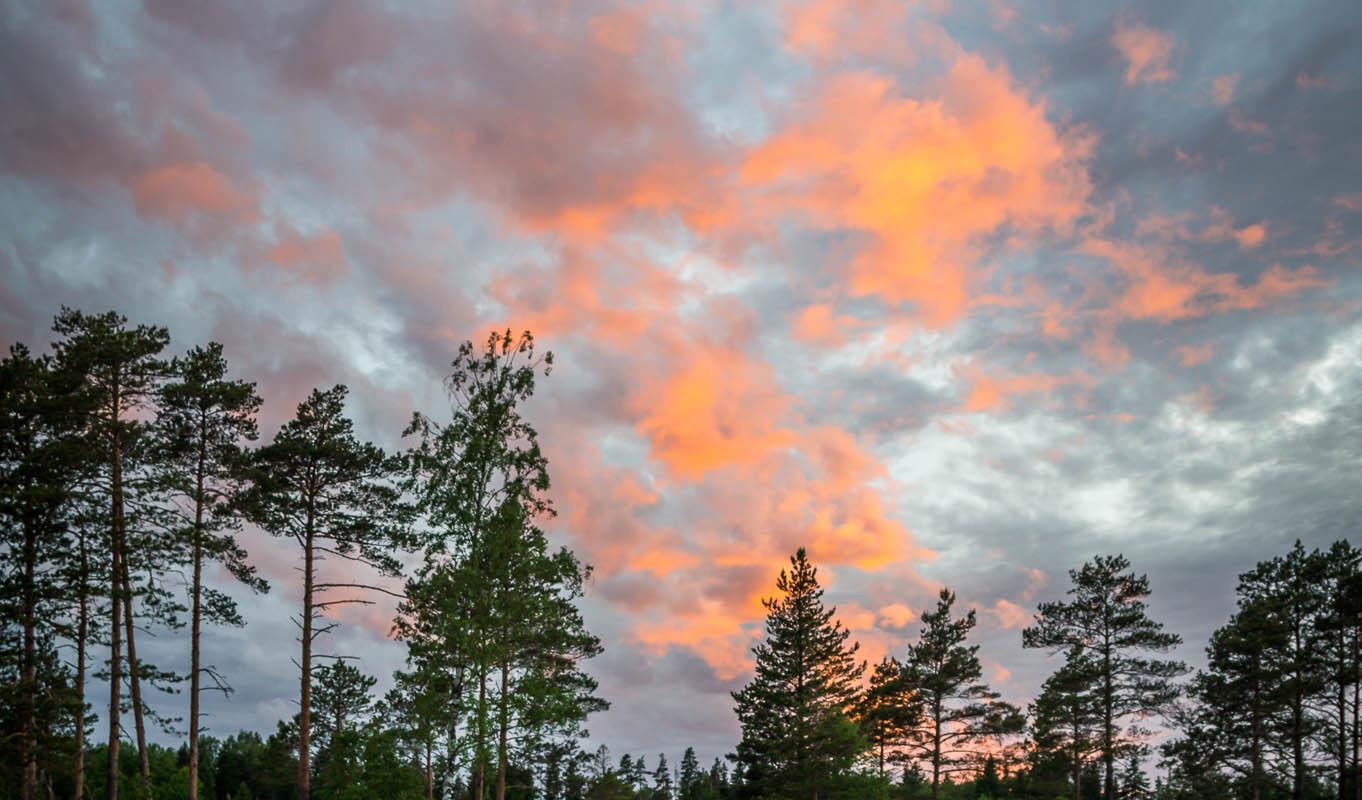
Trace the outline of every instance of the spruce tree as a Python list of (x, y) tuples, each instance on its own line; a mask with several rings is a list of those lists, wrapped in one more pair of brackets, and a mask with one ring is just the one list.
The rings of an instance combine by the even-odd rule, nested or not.
[(664, 753), (658, 755), (658, 764), (652, 776), (652, 792), (651, 797), (655, 800), (674, 800), (674, 787), (671, 773)]
[(859, 700), (859, 683), (866, 664), (855, 661), (859, 644), (849, 644), (850, 632), (835, 620), (835, 608), (825, 608), (816, 572), (802, 547), (790, 558), (790, 570), (782, 570), (777, 581), (779, 596), (762, 600), (767, 612), (764, 640), (753, 649), (756, 661), (754, 679), (733, 695), (742, 732), (735, 756), (746, 781), (757, 795), (776, 797), (824, 797), (835, 779), (845, 773), (868, 745), (849, 719)]
[(251, 486), (242, 499), (251, 520), (273, 535), (292, 539), (301, 547), (303, 594), (300, 615), (300, 708), (297, 743), (297, 782), (300, 800), (309, 800), (313, 661), (315, 640), (335, 627), (337, 623), (316, 624), (326, 610), (347, 603), (373, 603), (364, 598), (331, 594), (337, 590), (373, 591), (398, 596), (382, 587), (349, 580), (323, 579), (319, 571), (325, 559), (336, 558), (362, 565), (384, 576), (398, 576), (401, 567), (393, 552), (407, 541), (408, 516), (394, 482), (397, 464), (375, 445), (359, 441), (343, 408), (348, 389), (340, 384), (326, 391), (315, 390), (298, 406), (297, 415), (280, 429), (272, 442), (254, 454)]
[(1121, 800), (1145, 800), (1150, 797), (1150, 789), (1148, 779), (1144, 772), (1141, 756), (1139, 749), (1132, 749), (1128, 756), (1119, 780), (1120, 785), (1119, 794)]
[(198, 800), (200, 709), (203, 677), (208, 676), (223, 693), (231, 690), (215, 670), (202, 662), (201, 627), (204, 620), (221, 624), (243, 625), (234, 600), (227, 594), (204, 584), (204, 562), (220, 563), (226, 573), (256, 592), (269, 588), (251, 566), (235, 535), (240, 526), (238, 499), (244, 487), (248, 459), (242, 444), (257, 439), (256, 415), (261, 403), (252, 383), (229, 379), (221, 345), (215, 342), (205, 347), (196, 347), (172, 364), (172, 379), (161, 387), (158, 399), (159, 465), (172, 492), (182, 537), (187, 544), (190, 573), (190, 700), (187, 752), (189, 800)]
[(680, 800), (699, 800), (703, 788), (704, 774), (701, 770), (693, 747), (688, 746), (683, 753), (679, 771), (679, 776), (677, 789)]
[(1188, 670), (1180, 661), (1146, 657), (1146, 653), (1165, 653), (1181, 643), (1181, 636), (1163, 631), (1163, 626), (1148, 616), (1145, 600), (1149, 594), (1148, 578), (1131, 573), (1129, 561), (1123, 555), (1100, 556), (1069, 573), (1073, 584), (1068, 593), (1071, 600), (1041, 603), (1034, 624), (1023, 631), (1023, 647), (1075, 652), (1091, 661), (1097, 670), (1096, 691), (1102, 710), (1100, 756), (1103, 767), (1103, 798), (1116, 800), (1116, 761), (1143, 736), (1138, 726), (1124, 732), (1121, 725), (1128, 720), (1138, 721), (1168, 709), (1180, 693), (1173, 680)]
[(1023, 724), (1017, 709), (999, 699), (999, 695), (982, 681), (982, 668), (978, 656), (978, 646), (966, 643), (977, 622), (973, 609), (958, 618), (953, 615), (956, 593), (944, 588), (940, 592), (936, 607), (923, 613), (918, 641), (909, 645), (903, 669), (907, 686), (921, 704), (923, 724), (910, 732), (907, 743), (912, 756), (927, 763), (930, 771), (933, 799), (939, 797), (942, 779), (958, 773), (976, 770), (982, 766), (984, 744), (1020, 730)]

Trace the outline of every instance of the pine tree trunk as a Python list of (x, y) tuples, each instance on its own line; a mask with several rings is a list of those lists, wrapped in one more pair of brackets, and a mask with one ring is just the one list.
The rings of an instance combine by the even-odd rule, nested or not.
[(128, 553), (121, 559), (124, 596), (124, 618), (126, 634), (126, 643), (131, 702), (133, 709), (141, 782), (149, 796), (151, 789), (150, 772), (144, 718), (144, 709), (141, 692), (140, 667), (136, 654), (135, 639), (135, 621), (133, 611)]
[(942, 725), (940, 699), (934, 701), (932, 768), (932, 800), (939, 800), (942, 744), (941, 729)]
[(1297, 616), (1293, 632), (1296, 659), (1294, 692), (1291, 711), (1292, 728), (1291, 729), (1293, 768), (1292, 793), (1293, 800), (1304, 800), (1305, 766), (1304, 700), (1302, 688), (1304, 678), (1300, 674), (1300, 661), (1303, 650), (1300, 627), (1302, 623)]
[(299, 722), (299, 756), (298, 779), (299, 800), (310, 800), (310, 732), (311, 710), (311, 654), (313, 622), (314, 547), (313, 530), (314, 522), (313, 509), (309, 504), (304, 545), (304, 587), (301, 647), (300, 707)]
[[(1255, 679), (1253, 685), (1252, 722), (1250, 754), (1251, 765), (1250, 780), (1250, 800), (1262, 800), (1261, 796), (1263, 781), (1263, 759), (1262, 750), (1263, 738), (1261, 704), (1260, 696), (1261, 690), (1259, 681)], [(1254, 676), (1261, 674), (1260, 665), (1260, 657), (1255, 654), (1253, 665)]]
[(475, 757), (474, 800), (485, 800), (486, 728), (486, 665), (479, 664), (479, 691), (478, 706), (477, 739), (475, 750)]
[(1351, 664), (1354, 690), (1353, 695), (1352, 744), (1352, 761), (1351, 778), (1353, 794), (1353, 800), (1362, 800), (1362, 628), (1354, 627), (1353, 631)]
[(1080, 796), (1082, 761), (1081, 744), (1081, 730), (1077, 721), (1079, 712), (1075, 710), (1075, 723), (1072, 730), (1072, 742), (1071, 773), (1072, 777), (1071, 800), (1079, 800)]
[(433, 783), (432, 748), (431, 740), (428, 735), (425, 741), (425, 752), (424, 767), (426, 796), (427, 800), (434, 800)]
[(76, 645), (77, 673), (76, 680), (77, 700), (75, 712), (75, 750), (73, 768), (73, 779), (74, 785), (73, 800), (84, 800), (85, 715), (86, 653), (88, 633), (88, 596), (87, 573), (88, 561), (86, 547), (85, 532), (82, 527), (79, 534), (78, 571), (78, 615)]
[(36, 611), (37, 533), (36, 524), (29, 518), (22, 523), (24, 528), (23, 561), (24, 579), (22, 593), (23, 652), (21, 674), (22, 691), (21, 696), (22, 719), (20, 741), (20, 762), (23, 766), (20, 793), (21, 800), (32, 800), (37, 789), (36, 708), (37, 681), (36, 674)]
[(1104, 685), (1103, 710), (1104, 716), (1103, 739), (1104, 785), (1104, 800), (1116, 800), (1115, 788), (1114, 759), (1115, 754), (1114, 731), (1114, 691), (1110, 647), (1109, 643), (1104, 646)]
[(111, 482), (111, 553), (110, 576), (111, 605), (110, 612), (110, 691), (108, 725), (106, 800), (118, 800), (121, 689), (121, 634), (122, 612), (121, 567), (120, 563), (123, 515), (121, 448), (117, 430), (118, 420), (117, 408), (122, 399), (116, 385), (113, 395), (113, 436)]
[(195, 514), (193, 532), (193, 556), (191, 626), (190, 711), (188, 738), (188, 800), (199, 800), (199, 733), (201, 664), (200, 641), (203, 546), (202, 539), (204, 496), (205, 433), (201, 416), (200, 422), (198, 458), (196, 475)]
[(509, 667), (504, 657), (500, 665), (499, 729), (498, 736), (498, 767), (496, 793), (496, 800), (505, 800), (509, 717), (509, 704), (508, 679)]

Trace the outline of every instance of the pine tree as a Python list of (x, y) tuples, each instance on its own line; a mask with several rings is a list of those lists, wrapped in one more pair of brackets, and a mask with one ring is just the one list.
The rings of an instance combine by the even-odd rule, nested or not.
[(975, 798), (994, 800), (1000, 797), (1002, 785), (998, 770), (997, 760), (991, 753), (985, 757), (982, 770), (975, 786)]
[(298, 732), (298, 787), (300, 800), (309, 800), (313, 658), (314, 640), (336, 627), (334, 622), (316, 625), (324, 610), (346, 603), (372, 603), (365, 599), (327, 594), (338, 589), (373, 591), (394, 595), (381, 587), (350, 581), (319, 580), (321, 563), (331, 557), (358, 563), (382, 575), (397, 576), (400, 570), (393, 551), (406, 541), (407, 515), (393, 482), (397, 465), (375, 445), (358, 441), (343, 408), (348, 389), (339, 385), (327, 391), (315, 390), (298, 408), (296, 417), (282, 427), (271, 443), (256, 452), (251, 486), (243, 499), (251, 519), (273, 535), (294, 539), (302, 550), (303, 597), (300, 618), (300, 712)]
[(632, 761), (628, 769), (624, 769), (624, 763), (621, 759), (621, 779), (637, 791), (645, 792), (647, 788), (647, 770), (645, 757), (641, 755), (636, 759)]
[(801, 547), (791, 559), (790, 571), (782, 570), (776, 584), (781, 596), (762, 600), (767, 611), (765, 639), (752, 650), (756, 659), (755, 676), (742, 690), (733, 694), (742, 731), (735, 758), (755, 793), (778, 797), (810, 796), (816, 799), (825, 794), (833, 779), (845, 773), (867, 744), (848, 717), (859, 701), (859, 682), (866, 666), (854, 658), (860, 646), (848, 643), (850, 632), (834, 620), (835, 608), (824, 608), (816, 571)]
[(1288, 694), (1283, 690), (1284, 678), (1277, 655), (1285, 650), (1289, 641), (1289, 631), (1271, 598), (1241, 596), (1239, 609), (1227, 625), (1214, 632), (1207, 648), (1207, 669), (1197, 675), (1192, 684), (1191, 692), (1198, 705), (1192, 710), (1205, 732), (1202, 738), (1214, 740), (1217, 761), (1242, 776), (1242, 784), (1249, 800), (1263, 800), (1280, 781), (1274, 773), (1276, 731), (1288, 710)]
[(1072, 649), (1066, 654), (1064, 665), (1047, 679), (1031, 710), (1032, 740), (1038, 756), (1052, 756), (1064, 765), (1072, 800), (1079, 800), (1083, 771), (1092, 755), (1098, 751), (1101, 738), (1102, 710), (1096, 691), (1098, 671), (1094, 663), (1078, 649)]
[(1304, 800), (1308, 795), (1311, 777), (1310, 750), (1320, 731), (1320, 721), (1312, 712), (1312, 707), (1320, 700), (1328, 684), (1326, 650), (1319, 625), (1327, 603), (1327, 564), (1322, 554), (1307, 552), (1298, 540), (1289, 553), (1262, 563), (1240, 577), (1239, 590), (1241, 597), (1255, 599), (1275, 616), (1281, 638), (1272, 649), (1267, 649), (1268, 640), (1254, 646), (1264, 647), (1284, 708), (1274, 734), (1284, 752), (1292, 800)]
[[(136, 545), (128, 518), (129, 491), (135, 492), (138, 476), (137, 463), (146, 456), (149, 427), (138, 415), (148, 409), (167, 368), (160, 354), (170, 340), (165, 328), (146, 326), (128, 327), (128, 319), (114, 312), (91, 316), (64, 307), (52, 327), (63, 338), (54, 344), (58, 366), (69, 375), (79, 377), (87, 410), (88, 437), (96, 453), (105, 500), (108, 510), (108, 553), (110, 612), (109, 698), (106, 799), (117, 800), (118, 785), (124, 651), (125, 647), (139, 753), (139, 765), (144, 787), (149, 789), (150, 776), (140, 686), (142, 672), (136, 659), (130, 573)], [(158, 542), (146, 541), (143, 546), (155, 546)]]
[(1124, 556), (1100, 556), (1069, 573), (1073, 583), (1068, 601), (1041, 603), (1035, 624), (1023, 630), (1023, 647), (1075, 652), (1091, 660), (1097, 670), (1097, 692), (1103, 715), (1099, 751), (1103, 766), (1103, 797), (1112, 800), (1116, 797), (1116, 759), (1141, 736), (1140, 729), (1123, 733), (1121, 726), (1126, 719), (1139, 720), (1169, 708), (1180, 692), (1172, 680), (1188, 671), (1182, 662), (1144, 657), (1143, 653), (1164, 653), (1181, 643), (1181, 637), (1164, 631), (1162, 625), (1149, 618), (1144, 600), (1149, 594), (1149, 579), (1129, 573), (1130, 563)]
[(0, 365), (0, 551), (6, 555), (0, 561), (0, 666), (17, 665), (17, 674), (5, 676), (2, 702), (18, 711), (17, 762), (21, 769), (15, 781), (21, 800), (31, 800), (38, 793), (42, 742), (50, 739), (59, 721), (52, 715), (71, 703), (54, 703), (54, 687), (65, 686), (69, 678), (49, 656), (54, 640), (71, 632), (59, 623), (72, 587), (66, 579), (71, 573), (67, 566), (74, 543), (71, 529), (73, 489), (81, 470), (81, 453), (71, 446), (72, 421), (79, 415), (50, 358), (33, 356), (23, 345), (14, 345)]
[(161, 387), (158, 400), (159, 465), (178, 502), (181, 528), (188, 543), (190, 570), (190, 710), (188, 732), (188, 800), (198, 800), (200, 705), (203, 675), (212, 679), (219, 690), (231, 691), (216, 671), (202, 663), (200, 640), (202, 620), (240, 626), (243, 622), (230, 595), (203, 584), (204, 561), (220, 563), (231, 576), (257, 593), (269, 588), (247, 561), (247, 555), (234, 536), (241, 523), (236, 501), (244, 485), (247, 461), (243, 443), (258, 438), (255, 418), (261, 403), (251, 383), (229, 380), (221, 344), (212, 343), (205, 348), (195, 348), (172, 364), (173, 379)]
[(1359, 704), (1362, 694), (1362, 550), (1341, 539), (1320, 555), (1324, 560), (1326, 598), (1317, 625), (1327, 687), (1321, 709), (1323, 713), (1322, 725), (1335, 774), (1339, 800), (1353, 800), (1362, 790), (1357, 781), (1358, 768)]
[(693, 747), (688, 746), (683, 754), (680, 766), (678, 784), (677, 788), (680, 800), (699, 800), (703, 787), (705, 776), (701, 770)]
[(909, 645), (905, 666), (905, 683), (921, 704), (924, 724), (910, 731), (908, 742), (911, 754), (929, 765), (933, 799), (939, 797), (942, 778), (964, 771), (973, 771), (982, 765), (981, 745), (1022, 729), (1022, 721), (1017, 709), (999, 700), (999, 695), (982, 682), (982, 668), (978, 656), (978, 646), (965, 644), (976, 623), (973, 609), (957, 619), (952, 615), (955, 592), (942, 588), (935, 609), (923, 612), (918, 642)]
[(910, 741), (913, 732), (921, 725), (923, 710), (919, 696), (910, 688), (903, 665), (891, 657), (885, 657), (872, 671), (868, 688), (864, 695), (857, 715), (861, 728), (870, 744), (879, 776), (885, 778), (887, 763), (895, 760)]
[(315, 768), (318, 796), (337, 797), (345, 786), (361, 782), (365, 765), (359, 754), (364, 744), (359, 728), (370, 715), (373, 703), (370, 693), (376, 682), (375, 678), (365, 675), (357, 668), (340, 659), (334, 659), (330, 664), (314, 667), (314, 690), (312, 696), (313, 743), (317, 750)]
[(1144, 772), (1139, 749), (1132, 749), (1119, 779), (1120, 786), (1119, 793), (1120, 800), (1144, 800), (1150, 796), (1150, 791), (1148, 779)]
[(665, 754), (658, 754), (658, 764), (652, 776), (652, 799), (657, 800), (673, 800), (673, 794), (674, 790), (672, 776), (668, 766)]

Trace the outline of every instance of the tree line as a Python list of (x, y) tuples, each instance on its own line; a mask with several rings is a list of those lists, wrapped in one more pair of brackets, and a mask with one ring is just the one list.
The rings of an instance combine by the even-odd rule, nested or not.
[[(607, 707), (581, 663), (602, 651), (575, 606), (591, 571), (568, 548), (552, 548), (540, 525), (553, 515), (547, 462), (521, 409), (553, 362), (529, 334), (493, 333), (480, 348), (459, 346), (446, 381), (451, 410), (443, 420), (415, 413), (403, 434), (411, 445), (394, 454), (360, 438), (346, 412), (346, 386), (313, 389), (269, 443), (258, 444), (260, 398), (253, 383), (232, 377), (221, 344), (213, 343), (170, 357), (165, 327), (131, 324), (123, 315), (63, 309), (55, 320), (52, 352), (40, 354), (17, 342), (0, 367), (0, 797), (230, 798), (521, 797), (531, 778), (577, 747), (587, 715)], [(233, 597), (207, 576), (215, 569), (251, 592), (269, 591), (238, 537), (249, 523), (293, 546), (302, 590), (296, 613), (297, 714), (268, 739), (244, 733), (222, 740), (204, 736), (203, 693), (233, 690), (217, 667), (205, 626), (245, 624)], [(392, 634), (408, 646), (407, 663), (383, 698), (371, 697), (374, 680), (349, 663), (355, 655), (331, 651), (340, 606), (373, 603), (376, 594), (392, 595), (399, 607)], [(180, 674), (145, 658), (146, 636), (186, 628), (187, 672)], [(156, 728), (184, 739), (176, 753), (148, 741)], [(162, 715), (160, 693), (187, 694), (175, 715)], [(108, 704), (96, 709), (87, 697), (96, 680), (107, 686)]]
[[(436, 800), (699, 800), (928, 798), (1362, 800), (1362, 552), (1344, 540), (1323, 551), (1297, 546), (1239, 576), (1236, 613), (1210, 638), (1205, 668), (1195, 673), (1169, 655), (1182, 641), (1148, 614), (1149, 583), (1123, 556), (1099, 556), (1071, 571), (1068, 594), (1039, 606), (1021, 644), (1047, 654), (1056, 668), (1026, 708), (1008, 702), (986, 682), (973, 635), (977, 616), (944, 587), (901, 649), (871, 666), (824, 598), (815, 567), (800, 549), (776, 581), (750, 682), (732, 694), (741, 736), (733, 752), (703, 768), (692, 747), (675, 760), (583, 750), (587, 716), (608, 707), (582, 665), (602, 650), (576, 608), (591, 572), (569, 549), (552, 547), (541, 526), (553, 516), (548, 465), (524, 407), (554, 363), (529, 334), (498, 333), (457, 348), (447, 377), (448, 415), (413, 414), (403, 432), (406, 448), (391, 454), (357, 436), (343, 385), (313, 390), (268, 443), (260, 443), (256, 384), (232, 377), (221, 346), (213, 342), (170, 357), (167, 329), (63, 308), (50, 354), (15, 344), (0, 364), (0, 800), (48, 797), (246, 800)], [(246, 592), (270, 591), (240, 542), (246, 524), (278, 537), (296, 551), (296, 713), (269, 734), (205, 735), (203, 693), (233, 691), (204, 626), (245, 624), (224, 579)], [(385, 694), (330, 638), (343, 606), (372, 603), (388, 594), (398, 607), (391, 634), (406, 646), (406, 660)], [(138, 644), (157, 631), (187, 630), (184, 674), (139, 656)], [(96, 681), (107, 687), (108, 703), (96, 708), (87, 695)], [(183, 741), (173, 749), (148, 740), (157, 728)]]
[(742, 731), (731, 783), (738, 798), (1018, 798), (1086, 800), (1327, 800), (1362, 800), (1362, 552), (1344, 540), (1325, 550), (1308, 551), (1299, 541), (1284, 555), (1263, 562), (1239, 577), (1237, 611), (1209, 640), (1206, 667), (1189, 677), (1186, 664), (1166, 656), (1182, 642), (1148, 614), (1149, 581), (1123, 556), (1098, 556), (1070, 572), (1071, 585), (1063, 599), (1043, 602), (1021, 636), (1023, 647), (1047, 651), (1058, 665), (1026, 710), (1005, 702), (983, 679), (977, 645), (969, 643), (976, 612), (956, 609), (956, 594), (943, 588), (934, 607), (922, 611), (917, 639), (869, 669), (823, 596), (815, 568), (801, 548), (778, 578), (776, 596), (766, 600), (765, 639), (754, 648), (755, 676), (733, 696)]

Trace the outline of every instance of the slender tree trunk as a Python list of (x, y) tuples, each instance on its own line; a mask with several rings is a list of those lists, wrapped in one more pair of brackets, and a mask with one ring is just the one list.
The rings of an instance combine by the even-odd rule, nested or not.
[(1352, 754), (1351, 777), (1353, 793), (1353, 800), (1362, 800), (1362, 710), (1362, 648), (1362, 628), (1353, 627), (1351, 667), (1353, 680)]
[(1111, 657), (1111, 647), (1108, 642), (1104, 647), (1104, 655), (1103, 738), (1104, 786), (1104, 800), (1116, 800), (1114, 761), (1115, 754), (1114, 729), (1114, 690)]
[(77, 698), (75, 713), (75, 731), (76, 749), (73, 766), (74, 800), (83, 800), (84, 792), (85, 721), (86, 651), (87, 646), (89, 617), (88, 606), (88, 560), (84, 527), (79, 532), (78, 549), (78, 613), (76, 644), (77, 674), (76, 678)]
[(151, 788), (151, 782), (144, 717), (144, 708), (141, 691), (140, 666), (136, 653), (135, 640), (135, 624), (128, 555), (125, 551), (121, 560), (124, 595), (124, 616), (131, 705), (133, 709), (141, 782), (149, 795)]
[(424, 743), (424, 768), (426, 795), (427, 800), (434, 800), (433, 781), (432, 748), (432, 742), (428, 735)]
[(200, 631), (201, 621), (202, 565), (203, 554), (202, 539), (204, 500), (204, 473), (206, 438), (202, 417), (200, 419), (195, 498), (195, 513), (193, 531), (193, 561), (192, 570), (190, 700), (190, 713), (188, 735), (188, 800), (199, 800), (199, 730), (201, 675)]
[(942, 739), (941, 705), (939, 699), (934, 702), (932, 766), (932, 800), (939, 800), (941, 763)]
[(486, 665), (479, 664), (479, 691), (478, 706), (477, 739), (475, 754), (474, 800), (484, 800), (485, 794), (486, 736), (486, 678)]
[(508, 681), (509, 667), (504, 657), (500, 665), (500, 679), (498, 753), (498, 764), (496, 794), (496, 800), (505, 800), (506, 786), (507, 755), (510, 699), (508, 689)]
[(1252, 664), (1254, 680), (1252, 686), (1250, 761), (1250, 800), (1262, 800), (1261, 794), (1264, 782), (1263, 745), (1264, 735), (1261, 696), (1262, 686), (1259, 677), (1262, 673), (1260, 654), (1255, 653)]
[(20, 793), (21, 800), (32, 800), (37, 790), (36, 705), (37, 684), (36, 665), (36, 619), (37, 527), (33, 520), (27, 518), (24, 522), (23, 567), (24, 575), (22, 592), (23, 648), (21, 675), (22, 690), (21, 695), (22, 719), (20, 741), (20, 762), (23, 766)]
[(311, 655), (314, 607), (313, 603), (314, 565), (313, 510), (309, 504), (304, 546), (305, 552), (303, 614), (302, 622), (299, 735), (299, 759), (298, 778), (299, 800), (310, 800), (310, 732), (311, 710)]
[[(1338, 727), (1337, 738), (1338, 800), (1347, 800), (1349, 779), (1348, 770), (1348, 717), (1345, 655), (1340, 661), (1337, 682), (1337, 723)], [(1340, 631), (1340, 640), (1338, 644), (1341, 651), (1346, 648), (1343, 631)]]
[(121, 549), (123, 514), (121, 448), (117, 429), (118, 421), (117, 408), (122, 399), (115, 387), (113, 399), (113, 437), (111, 481), (111, 553), (110, 576), (111, 605), (110, 616), (110, 691), (108, 723), (107, 772), (106, 800), (118, 800), (121, 688), (121, 626), (122, 622)]

